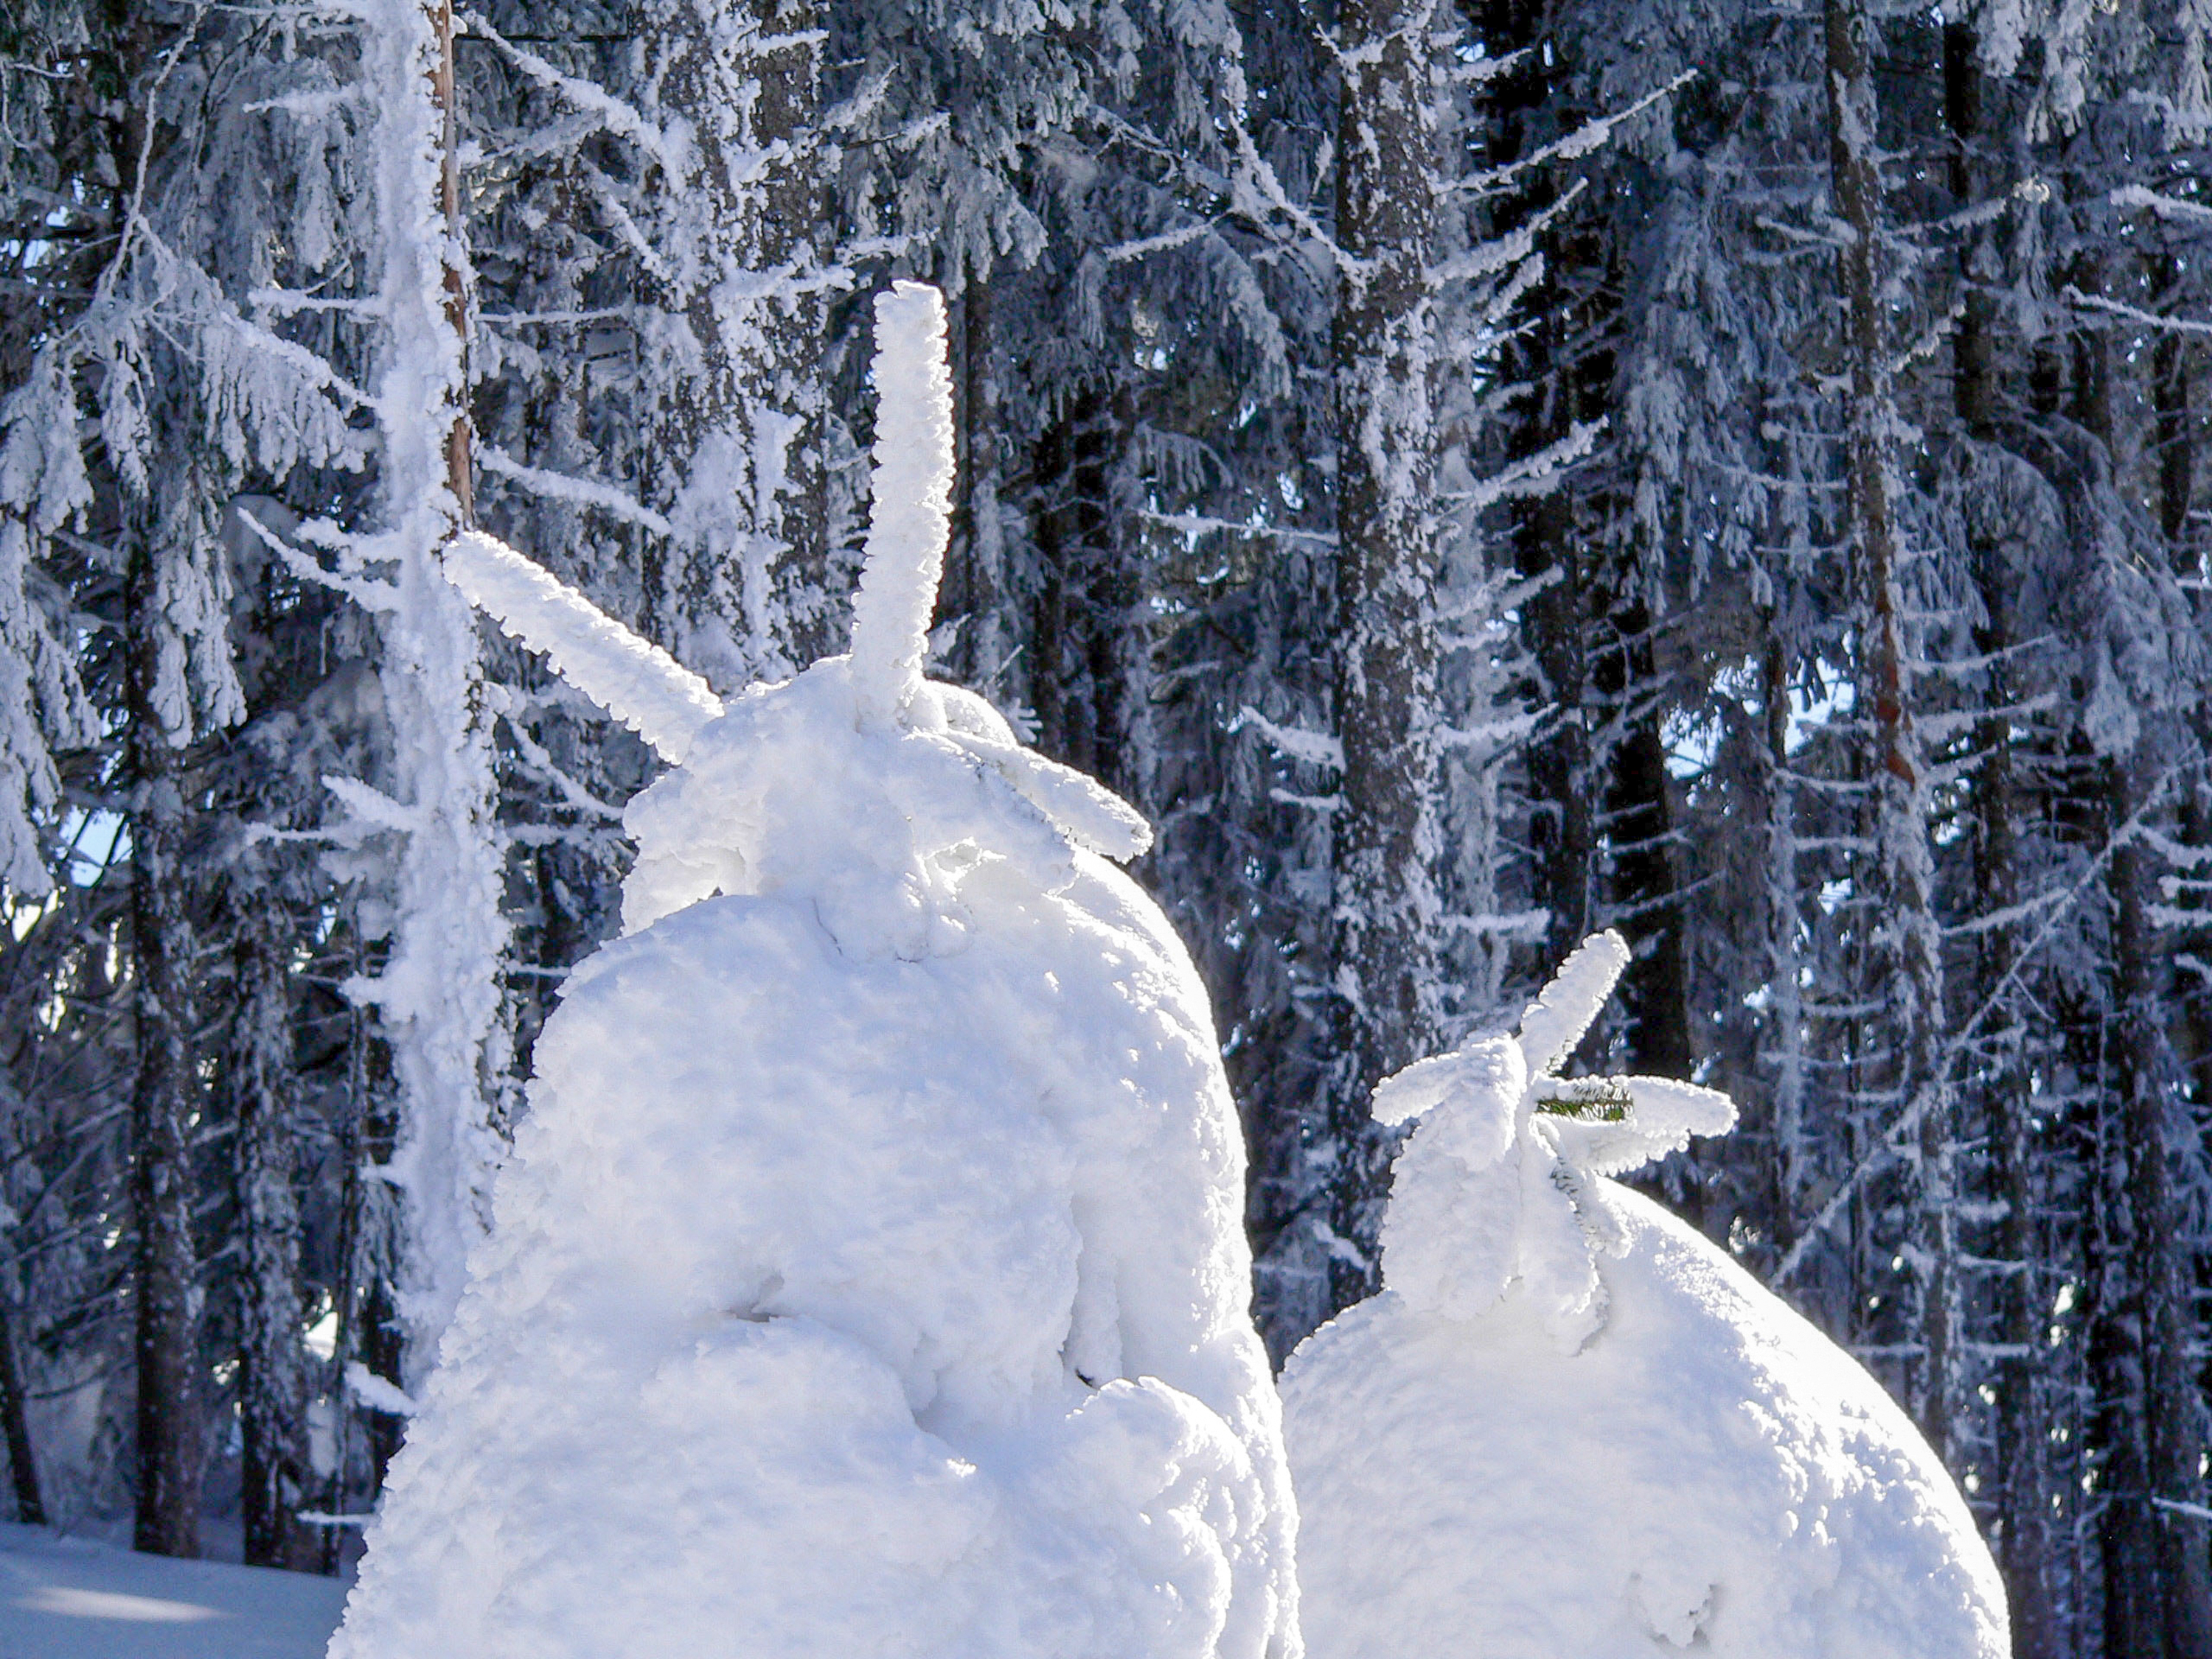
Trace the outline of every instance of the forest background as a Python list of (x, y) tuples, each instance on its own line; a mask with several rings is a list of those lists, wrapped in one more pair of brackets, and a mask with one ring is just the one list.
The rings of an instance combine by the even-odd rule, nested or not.
[(866, 500), (867, 297), (896, 275), (937, 282), (951, 300), (961, 481), (932, 672), (985, 694), (1042, 750), (1109, 781), (1159, 826), (1138, 874), (1173, 915), (1210, 988), (1249, 1142), (1256, 1316), (1275, 1355), (1369, 1289), (1391, 1144), (1367, 1119), (1378, 1077), (1474, 1030), (1495, 1029), (1586, 932), (1619, 927), (1637, 957), (1587, 1060), (1729, 1090), (1744, 1127), (1668, 1161), (1657, 1190), (1875, 1369), (1959, 1474), (2005, 1566), (2021, 1656), (2193, 1654), (2212, 1620), (2205, 1324), (2212, 1279), (2212, 650), (2207, 650), (2208, 0), (2005, 0), (1941, 8), (1692, 0), (636, 0), (633, 4), (12, 0), (0, 31), (0, 1412), (17, 1515), (81, 1527), (129, 1518), (140, 1548), (330, 1571), (401, 1435), (563, 970), (618, 927), (622, 803), (654, 772), (651, 753), (471, 618), (435, 564), (453, 528), (480, 521), (728, 691), (842, 647)]

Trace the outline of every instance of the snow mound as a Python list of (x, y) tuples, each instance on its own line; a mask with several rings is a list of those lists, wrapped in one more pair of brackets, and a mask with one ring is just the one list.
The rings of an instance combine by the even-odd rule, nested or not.
[(1480, 1652), (1487, 1659), (1627, 1659), (1687, 1649), (1742, 1659), (1999, 1659), (2008, 1651), (2002, 1584), (1956, 1487), (1911, 1424), (1865, 1370), (1700, 1235), (1606, 1176), (1734, 1120), (1724, 1097), (1656, 1079), (1560, 1079), (1555, 1074), (1627, 958), (1614, 935), (1583, 946), (1523, 1020), (1522, 1034), (1419, 1063), (1377, 1089), (1377, 1116), (1425, 1115), (1401, 1157), (1383, 1234), (1385, 1290), (1310, 1336), (1285, 1368), (1283, 1401), (1303, 1519), (1299, 1550), (1305, 1632), (1316, 1659)]
[[(1091, 781), (1029, 753), (979, 698), (921, 680), (889, 585), (848, 657), (741, 694), (628, 813), (641, 853), (625, 893), (626, 935), (579, 966), (538, 1042), (530, 1112), (496, 1188), (494, 1224), (397, 1460), (333, 1659), (610, 1659), (679, 1655), (1205, 1659), (1297, 1655), (1292, 1510), (1276, 1395), (1249, 1316), (1242, 1146), (1202, 987), (1162, 915), (1101, 853), (1141, 846), (1142, 819)], [(886, 400), (918, 394), (895, 363), (878, 370)]]

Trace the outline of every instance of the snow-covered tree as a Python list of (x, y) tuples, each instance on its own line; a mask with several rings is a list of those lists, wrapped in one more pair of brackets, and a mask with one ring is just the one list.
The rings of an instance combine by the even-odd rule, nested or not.
[(1421, 1060), (1382, 1083), (1376, 1115), (1422, 1121), (1399, 1158), (1383, 1231), (1384, 1291), (1310, 1337), (1285, 1372), (1286, 1419), (1302, 1504), (1301, 1564), (1309, 1634), (1316, 1655), (1379, 1656), (1474, 1645), (1500, 1656), (1694, 1646), (1726, 1655), (1814, 1650), (1861, 1656), (1954, 1655), (1993, 1659), (2009, 1651), (2000, 1576), (1950, 1475), (1879, 1383), (1709, 1243), (1654, 1204), (1608, 1179), (1734, 1121), (1727, 1098), (1671, 1079), (1560, 1074), (1629, 959), (1619, 934), (1589, 939), (1523, 1016), (1519, 1034)]
[(1246, 1306), (1238, 1137), (1201, 988), (1158, 911), (1107, 860), (1141, 851), (1149, 831), (1118, 798), (1020, 745), (985, 702), (921, 677), (951, 498), (951, 422), (940, 296), (909, 283), (879, 299), (874, 504), (851, 652), (722, 704), (701, 680), (489, 538), (464, 533), (447, 554), (456, 582), (677, 765), (628, 809), (640, 856), (624, 890), (625, 937), (583, 965), (539, 1042), (531, 1114), (499, 1184), (496, 1224), (398, 1463), (335, 1656), (410, 1652), (434, 1639), (490, 1652), (625, 1652), (645, 1628), (660, 1643), (739, 1641), (760, 1652), (901, 1646), (927, 1653), (1296, 1655), (1293, 1517), (1273, 1384)]

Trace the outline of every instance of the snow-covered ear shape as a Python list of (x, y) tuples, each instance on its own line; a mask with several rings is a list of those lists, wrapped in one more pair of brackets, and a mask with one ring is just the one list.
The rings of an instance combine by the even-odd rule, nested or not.
[(1554, 1077), (1601, 1010), (1632, 957), (1620, 933), (1609, 929), (1588, 938), (1568, 958), (1522, 1015), (1519, 1040), (1531, 1077)]
[(1520, 1041), (1531, 1075), (1529, 1106), (1549, 1120), (1548, 1131), (1561, 1162), (1573, 1169), (1599, 1175), (1619, 1175), (1686, 1145), (1690, 1136), (1723, 1133), (1735, 1123), (1735, 1107), (1726, 1095), (1682, 1081), (1635, 1075), (1560, 1079), (1557, 1072), (1595, 1019), (1632, 957), (1620, 933), (1609, 929), (1586, 940), (1567, 960), (1523, 1017)]
[[(926, 639), (946, 552), (953, 474), (952, 410), (942, 294), (926, 284), (902, 281), (876, 299), (878, 413), (871, 520), (854, 623), (849, 672), (862, 726), (889, 732), (915, 726), (931, 729), (994, 772), (1079, 847), (1120, 860), (1140, 855), (1152, 843), (1151, 826), (1127, 803), (1084, 775), (1021, 747), (1004, 724), (970, 693), (925, 682)], [(726, 711), (708, 683), (511, 548), (480, 531), (458, 533), (443, 550), (445, 574), (469, 601), (527, 647), (544, 653), (563, 679), (638, 733), (672, 765), (684, 763), (699, 732)]]
[(934, 605), (948, 540), (954, 464), (952, 408), (943, 297), (934, 287), (903, 280), (877, 297), (874, 371), (878, 395), (871, 515), (860, 588), (853, 606), (852, 674), (864, 720), (882, 728), (902, 723), (921, 684), (929, 617)]
[(472, 606), (491, 617), (509, 636), (546, 656), (561, 678), (641, 736), (671, 764), (681, 764), (700, 730), (724, 713), (724, 705), (702, 678), (683, 667), (670, 654), (598, 610), (590, 601), (513, 549), (481, 531), (458, 534), (443, 550), (444, 573)]
[(1558, 1073), (1598, 1014), (1631, 957), (1624, 939), (1610, 930), (1584, 941), (1525, 1012), (1518, 1038), (1492, 1038), (1417, 1063), (1382, 1081), (1374, 1093), (1373, 1115), (1386, 1125), (1422, 1120), (1398, 1160), (1382, 1234), (1386, 1283), (1411, 1305), (1461, 1318), (1477, 1316), (1511, 1293), (1528, 1297), (1556, 1340), (1571, 1352), (1603, 1325), (1607, 1299), (1597, 1257), (1618, 1248), (1618, 1228), (1589, 1178), (1623, 1172), (1685, 1144), (1691, 1134), (1721, 1133), (1733, 1124), (1735, 1109), (1725, 1096), (1682, 1082), (1638, 1077), (1561, 1078)]
[[(876, 299), (878, 410), (873, 456), (873, 504), (852, 637), (852, 675), (862, 720), (880, 726), (915, 724), (921, 705), (928, 623), (941, 579), (953, 480), (953, 420), (943, 297), (933, 286), (902, 281)], [(1036, 755), (975, 718), (953, 697), (941, 696), (932, 707), (945, 718), (943, 736), (987, 765), (1078, 845), (1116, 860), (1136, 857), (1152, 844), (1151, 829), (1133, 808), (1083, 774)]]

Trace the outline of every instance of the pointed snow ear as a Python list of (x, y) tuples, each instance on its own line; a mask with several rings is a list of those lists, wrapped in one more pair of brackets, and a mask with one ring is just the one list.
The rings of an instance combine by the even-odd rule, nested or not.
[(1152, 828), (1133, 806), (1085, 775), (1009, 742), (955, 726), (942, 735), (991, 767), (1018, 793), (1084, 849), (1121, 862), (1133, 859), (1149, 848), (1153, 840)]
[(948, 543), (954, 459), (952, 400), (942, 295), (928, 285), (902, 281), (876, 298), (875, 375), (879, 397), (872, 471), (873, 491), (860, 590), (854, 605), (851, 671), (864, 718), (880, 726), (895, 726), (922, 683), (927, 629)]
[(444, 574), (472, 606), (492, 617), (507, 635), (544, 656), (562, 679), (638, 734), (670, 763), (681, 764), (700, 730), (724, 713), (723, 704), (703, 678), (680, 665), (672, 656), (600, 611), (590, 601), (515, 550), (485, 533), (471, 530), (455, 536), (443, 549)]
[(1510, 1039), (1496, 1038), (1473, 1044), (1462, 1050), (1419, 1061), (1384, 1079), (1375, 1090), (1371, 1109), (1376, 1122), (1395, 1126), (1419, 1115), (1433, 1119), (1424, 1133), (1442, 1136), (1438, 1146), (1474, 1169), (1485, 1168), (1502, 1158), (1510, 1148), (1518, 1124), (1519, 1106), (1527, 1088), (1527, 1072), (1519, 1048)]
[(1626, 1079), (1633, 1106), (1635, 1121), (1649, 1136), (1665, 1139), (1671, 1147), (1683, 1146), (1691, 1136), (1711, 1136), (1727, 1133), (1736, 1124), (1737, 1109), (1730, 1097), (1719, 1091), (1674, 1079), (1637, 1076)]
[(1720, 1134), (1732, 1127), (1737, 1116), (1734, 1103), (1723, 1093), (1671, 1079), (1634, 1077), (1604, 1080), (1626, 1086), (1632, 1109), (1623, 1119), (1613, 1120), (1560, 1117), (1552, 1120), (1553, 1134), (1564, 1162), (1596, 1175), (1620, 1176), (1686, 1146), (1692, 1135)]
[(1589, 938), (1567, 959), (1522, 1018), (1520, 1045), (1532, 1076), (1555, 1073), (1595, 1019), (1631, 957), (1628, 948), (1619, 933), (1610, 929)]
[(1423, 1059), (1382, 1079), (1373, 1091), (1370, 1114), (1376, 1121), (1392, 1127), (1431, 1112), (1452, 1092), (1462, 1073), (1462, 1055), (1454, 1053)]

